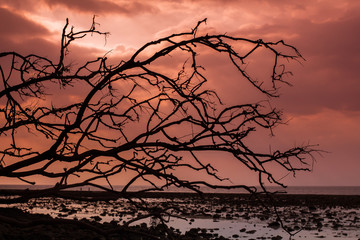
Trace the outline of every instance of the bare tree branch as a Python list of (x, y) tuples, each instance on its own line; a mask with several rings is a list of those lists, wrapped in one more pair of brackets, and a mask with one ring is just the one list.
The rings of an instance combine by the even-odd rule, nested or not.
[[(207, 82), (217, 80), (208, 78), (204, 67), (199, 64), (199, 54), (203, 51), (227, 56), (227, 63), (238, 71), (240, 80), (247, 81), (258, 91), (270, 99), (279, 96), (279, 87), (283, 84), (289, 84), (285, 76), (291, 73), (285, 69), (284, 61), (303, 61), (302, 56), (296, 48), (282, 41), (268, 42), (220, 34), (200, 34), (199, 30), (206, 20), (202, 20), (190, 31), (173, 34), (145, 44), (141, 47), (127, 60), (123, 60), (115, 65), (105, 56), (89, 61), (78, 67), (66, 65), (70, 45), (88, 35), (97, 34), (107, 37), (108, 33), (97, 31), (95, 17), (89, 29), (76, 32), (67, 20), (62, 32), (59, 59), (56, 63), (47, 58), (33, 54), (24, 56), (12, 51), (0, 53), (0, 121), (1, 155), (0, 176), (19, 179), (30, 184), (38, 176), (43, 176), (57, 182), (52, 188), (36, 192), (27, 198), (60, 193), (68, 188), (88, 186), (125, 196), (131, 187), (140, 181), (148, 183), (149, 187), (140, 191), (161, 191), (170, 186), (182, 187), (200, 193), (202, 185), (214, 189), (244, 189), (251, 193), (258, 191), (254, 186), (235, 185), (219, 175), (211, 160), (200, 158), (202, 152), (222, 153), (232, 157), (258, 176), (262, 192), (267, 191), (265, 181), (286, 187), (274, 174), (273, 169), (278, 168), (293, 174), (300, 171), (310, 171), (316, 146), (297, 146), (284, 151), (262, 152), (247, 144), (246, 139), (259, 129), (268, 129), (272, 135), (273, 127), (283, 123), (281, 111), (261, 102), (228, 106), (223, 104), (217, 92), (209, 88)], [(247, 60), (260, 49), (273, 55), (270, 80), (260, 81), (246, 71)], [(188, 58), (179, 68), (174, 65), (175, 74), (169, 70), (158, 70), (158, 61), (177, 54)], [(74, 89), (85, 85), (86, 93), (77, 95), (77, 101), (58, 101), (66, 98), (65, 89)], [(199, 172), (208, 175), (206, 179), (183, 179), (179, 173), (187, 170), (189, 177)], [(130, 180), (113, 182), (114, 177), (131, 176)], [(42, 144), (24, 144), (23, 138)], [(248, 46), (246, 52), (237, 50), (244, 45)], [(112, 185), (123, 185), (122, 189), (116, 189)], [(23, 201), (27, 196), (21, 196), (17, 201)], [(210, 184), (213, 179), (220, 184)]]

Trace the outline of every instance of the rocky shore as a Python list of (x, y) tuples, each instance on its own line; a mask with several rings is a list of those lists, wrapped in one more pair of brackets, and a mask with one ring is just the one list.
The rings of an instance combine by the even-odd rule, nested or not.
[[(186, 193), (149, 193), (141, 196), (144, 202), (161, 207), (171, 205), (180, 210), (177, 214), (181, 217), (187, 218), (188, 221), (177, 222), (172, 220), (166, 226), (161, 223), (151, 224), (149, 219), (127, 224), (132, 219), (137, 218), (141, 219), (143, 212), (137, 211), (124, 199), (105, 201), (84, 202), (50, 197), (31, 200), (27, 203), (2, 205), (0, 209), (0, 239), (82, 239), (86, 240), (95, 239), (192, 239), (268, 239), (276, 240), (288, 239), (290, 235), (285, 232), (295, 233), (293, 240), (302, 235), (311, 239), (319, 238), (332, 239), (360, 239), (360, 196), (290, 195), (285, 194), (277, 195), (270, 204), (268, 198), (251, 196), (244, 194), (205, 194), (201, 197), (197, 195)], [(230, 228), (231, 232), (220, 227), (196, 227), (201, 223), (208, 223), (212, 225), (222, 222)], [(94, 197), (105, 193), (93, 192), (82, 193), (74, 192), (67, 192), (68, 197), (80, 194)], [(277, 215), (272, 207), (276, 206)]]

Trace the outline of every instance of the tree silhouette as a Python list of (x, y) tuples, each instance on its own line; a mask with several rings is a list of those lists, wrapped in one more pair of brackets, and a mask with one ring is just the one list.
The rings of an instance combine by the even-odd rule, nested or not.
[[(260, 102), (228, 106), (223, 104), (218, 94), (207, 85), (208, 77), (204, 68), (198, 63), (199, 53), (205, 50), (213, 55), (226, 56), (228, 60), (225, 64), (234, 66), (242, 81), (246, 81), (261, 93), (270, 99), (278, 96), (279, 85), (287, 84), (285, 77), (288, 73), (282, 63), (286, 60), (301, 60), (302, 57), (296, 48), (282, 41), (268, 42), (219, 34), (200, 33), (200, 29), (207, 19), (202, 20), (190, 31), (173, 34), (144, 44), (127, 59), (114, 63), (106, 55), (80, 64), (69, 63), (69, 48), (72, 43), (90, 34), (108, 35), (98, 30), (94, 19), (89, 30), (76, 32), (67, 21), (62, 33), (60, 55), (57, 61), (33, 54), (25, 55), (15, 52), (0, 52), (0, 72), (1, 76), (0, 95), (0, 148), (1, 160), (0, 177), (19, 179), (30, 184), (36, 184), (36, 177), (41, 176), (57, 182), (52, 187), (12, 199), (2, 199), (2, 201), (23, 201), (29, 198), (58, 193), (69, 188), (90, 186), (113, 193), (115, 197), (129, 196), (129, 188), (140, 180), (148, 183), (149, 187), (139, 191), (162, 190), (170, 186), (182, 187), (197, 192), (201, 192), (201, 186), (230, 189), (243, 188), (252, 193), (257, 191), (255, 187), (244, 185), (233, 185), (219, 175), (209, 159), (205, 160), (198, 155), (204, 152), (224, 153), (258, 175), (260, 186), (266, 191), (264, 180), (283, 186), (281, 182), (273, 176), (273, 169), (280, 167), (288, 172), (309, 171), (309, 157), (314, 150), (309, 146), (297, 146), (284, 151), (280, 150), (261, 152), (246, 144), (245, 140), (257, 129), (272, 129), (282, 122), (281, 111)], [(247, 59), (260, 50), (272, 55), (271, 78), (260, 82), (246, 71)], [(170, 55), (180, 60), (187, 59), (181, 64), (173, 64), (177, 74), (160, 67), (158, 62)], [(207, 180), (194, 180), (190, 177), (185, 179), (178, 175), (179, 170), (190, 175), (201, 172), (218, 181), (216, 185)], [(126, 180), (112, 180), (126, 174)], [(112, 185), (124, 185), (122, 189), (114, 189)], [(246, 50), (238, 51), (237, 47), (244, 45)], [(71, 101), (67, 98), (72, 92), (74, 96)]]

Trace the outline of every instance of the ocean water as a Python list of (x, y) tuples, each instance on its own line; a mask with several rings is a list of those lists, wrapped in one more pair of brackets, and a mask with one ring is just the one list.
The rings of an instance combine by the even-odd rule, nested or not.
[[(360, 186), (290, 186), (285, 188), (270, 186), (267, 189), (272, 192), (276, 191), (291, 194), (297, 194), (320, 195), (360, 195)], [(0, 189), (43, 189), (51, 187), (51, 185), (0, 185)], [(216, 190), (209, 188), (204, 187), (200, 190), (207, 193), (248, 193), (242, 189), (235, 190), (217, 189)], [(192, 192), (188, 189), (171, 187), (165, 190), (167, 192)], [(72, 190), (83, 191), (94, 191), (98, 189), (91, 187), (83, 187), (81, 188), (72, 189)], [(138, 191), (146, 188), (146, 186), (134, 186), (130, 188), (129, 187), (129, 191)], [(123, 186), (113, 186), (117, 190), (121, 190)]]

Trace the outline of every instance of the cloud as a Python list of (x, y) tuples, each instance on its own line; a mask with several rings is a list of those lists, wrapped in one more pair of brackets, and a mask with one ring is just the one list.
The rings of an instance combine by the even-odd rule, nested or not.
[(11, 8), (12, 11), (18, 11), (25, 10), (31, 12), (29, 11), (34, 11), (38, 9), (40, 4), (40, 1), (34, 2), (34, 0), (0, 0), (0, 6), (2, 7)]
[(276, 139), (280, 141), (279, 145), (292, 144), (307, 144), (310, 140), (310, 144), (320, 144), (319, 149), (327, 151), (327, 153), (322, 153), (322, 157), (316, 154), (314, 156), (317, 160), (314, 166), (314, 174), (300, 174), (296, 181), (292, 180), (293, 184), (298, 185), (310, 185), (314, 183), (321, 185), (341, 185), (345, 183), (351, 185), (359, 183), (359, 174), (352, 169), (358, 169), (358, 151), (356, 147), (359, 141), (358, 133), (360, 129), (358, 122), (360, 121), (360, 111), (356, 111), (349, 112), (330, 109), (325, 109), (317, 113), (304, 116), (298, 116), (293, 118), (289, 123), (289, 125), (281, 126), (277, 129), (275, 129)]
[[(0, 0), (0, 21), (5, 24), (0, 24), (0, 51), (16, 50), (25, 53), (37, 53), (57, 60), (59, 52), (60, 31), (66, 17), (70, 18), (70, 23), (75, 26), (75, 30), (88, 28), (93, 14), (100, 14), (97, 20), (101, 25), (98, 29), (111, 32), (105, 47), (103, 39), (97, 40), (86, 38), (71, 47), (69, 56), (75, 67), (87, 60), (95, 59), (109, 50), (114, 49), (109, 56), (112, 64), (128, 59), (129, 55), (142, 45), (159, 37), (176, 32), (187, 31), (196, 25), (197, 21), (207, 17), (207, 25), (202, 26), (201, 30), (256, 39), (260, 38), (271, 41), (282, 39), (298, 48), (307, 60), (301, 64), (290, 63), (288, 68), (294, 72), (293, 87), (285, 87), (281, 89), (282, 97), (274, 101), (274, 106), (280, 106), (294, 121), (290, 121), (290, 129), (279, 130), (290, 134), (282, 136), (286, 146), (290, 138), (308, 139), (336, 148), (338, 143), (347, 143), (338, 147), (335, 154), (329, 157), (330, 166), (340, 167), (341, 163), (336, 163), (336, 157), (346, 156), (347, 159), (355, 159), (356, 148), (351, 148), (351, 144), (358, 144), (358, 138), (354, 134), (359, 111), (360, 84), (358, 70), (360, 63), (360, 48), (358, 43), (360, 23), (359, 11), (360, 5), (359, 1), (283, 0), (274, 1), (256, 0), (252, 1), (238, 0), (217, 1), (213, 0), (187, 0), (175, 1), (167, 0), (151, 1), (73, 0)], [(246, 100), (255, 101), (260, 97), (250, 90), (245, 81), (238, 81), (238, 73), (226, 64), (224, 56), (216, 57), (206, 51), (199, 54), (199, 62), (206, 67), (206, 74), (209, 78), (208, 86), (221, 94), (227, 104), (242, 103)], [(165, 71), (177, 71), (183, 60), (170, 55), (163, 62), (159, 61), (157, 67)], [(259, 53), (248, 68), (257, 66), (262, 70), (255, 73), (260, 77), (264, 75), (263, 68), (265, 60)], [(337, 174), (328, 170), (321, 171), (322, 180), (314, 179), (320, 183), (326, 183), (326, 173)], [(76, 89), (67, 89), (66, 100), (71, 101), (71, 97), (76, 96)], [(350, 146), (352, 153), (348, 157), (345, 145)], [(348, 162), (355, 164), (354, 160), (343, 160)]]
[(0, 21), (7, 24), (0, 24), (0, 52), (14, 51), (24, 55), (31, 54), (38, 54), (43, 56), (48, 57), (53, 60), (52, 57), (57, 54), (58, 44), (46, 40), (52, 33), (47, 29), (41, 25), (20, 15), (9, 10), (4, 8), (0, 8)]
[(46, 35), (50, 33), (46, 28), (20, 15), (9, 10), (4, 8), (0, 8), (0, 20), (2, 23), (0, 26), (1, 38), (8, 38), (14, 41), (18, 41), (25, 37), (28, 38), (41, 35)]
[[(360, 18), (356, 13), (360, 8), (358, 4), (350, 4), (345, 1), (341, 4), (334, 6), (319, 1), (312, 4), (296, 4), (283, 6), (283, 14), (279, 16), (279, 5), (274, 5), (273, 17), (265, 20), (262, 8), (259, 14), (260, 23), (256, 21), (243, 24), (229, 34), (254, 39), (262, 38), (267, 41), (275, 41), (282, 39), (298, 48), (307, 60), (301, 64), (289, 64), (289, 68), (294, 74), (292, 81), (295, 87), (282, 89), (283, 96), (277, 102), (292, 114), (311, 114), (321, 111), (325, 108), (336, 109), (342, 111), (360, 111), (360, 106), (357, 99), (360, 94), (360, 83), (358, 79), (357, 69), (360, 63), (360, 48), (357, 42), (360, 36), (359, 31), (354, 30), (360, 28)], [(254, 61), (261, 62), (261, 56)]]
[(120, 5), (118, 1), (94, 0), (79, 0), (75, 1), (71, 0), (60, 0), (56, 1), (48, 0), (44, 0), (45, 4), (52, 8), (58, 6), (66, 7), (70, 10), (74, 10), (79, 12), (95, 14), (104, 13), (102, 14), (111, 13), (130, 15), (134, 15), (148, 13), (153, 13), (157, 10), (153, 5), (145, 4), (144, 2), (136, 1), (122, 1)]
[(360, 17), (355, 17), (350, 19), (321, 23), (312, 23), (308, 21), (302, 21), (291, 24), (298, 29), (298, 37), (292, 40), (302, 53), (307, 60), (302, 67), (295, 68), (295, 77), (299, 80), (295, 82), (295, 88), (286, 93), (283, 99), (288, 106), (289, 110), (295, 113), (310, 113), (314, 111), (320, 111), (324, 108), (359, 111), (360, 107), (357, 100), (360, 93), (360, 83), (358, 79), (357, 69), (360, 64), (360, 48), (356, 40), (360, 37), (360, 32), (354, 30), (360, 28)]

